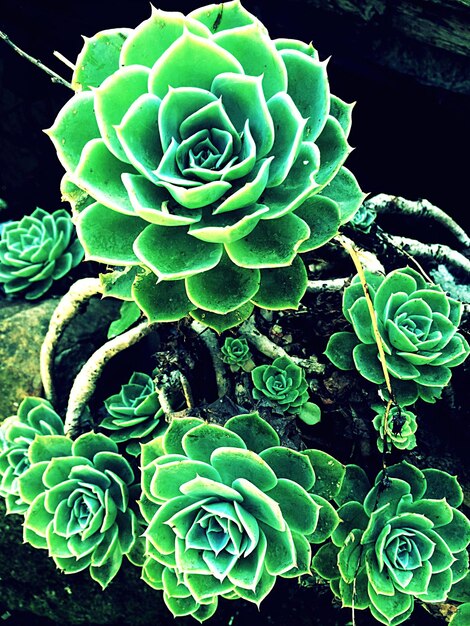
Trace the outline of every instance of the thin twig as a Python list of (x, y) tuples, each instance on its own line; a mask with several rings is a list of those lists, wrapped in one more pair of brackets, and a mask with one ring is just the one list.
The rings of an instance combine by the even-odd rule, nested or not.
[(0, 31), (0, 39), (2, 39), (18, 54), (29, 61), (48, 74), (51, 78), (52, 82), (61, 84), (71, 89), (73, 89), (72, 85), (60, 76), (55, 72), (47, 67), (39, 60), (26, 53), (10, 40), (10, 39), (4, 32)]
[(392, 235), (387, 235), (387, 239), (393, 246), (413, 256), (429, 259), (438, 262), (448, 263), (466, 273), (470, 275), (470, 261), (464, 255), (448, 246), (441, 244), (425, 244), (413, 239)]
[(183, 392), (184, 397), (187, 405), (187, 408), (190, 409), (194, 408), (194, 401), (191, 387), (187, 378), (180, 370), (179, 374), (181, 385)]
[(92, 355), (84, 365), (76, 377), (71, 390), (66, 414), (65, 425), (65, 432), (73, 438), (76, 434), (80, 432), (80, 420), (86, 406), (94, 392), (98, 381), (106, 364), (112, 357), (138, 342), (155, 328), (155, 325), (146, 321), (107, 342)]
[(364, 202), (366, 206), (372, 208), (379, 213), (408, 215), (420, 219), (425, 218), (434, 220), (451, 232), (460, 243), (467, 248), (470, 244), (470, 238), (466, 233), (452, 218), (439, 208), (433, 205), (427, 200), (412, 201), (396, 196), (384, 194), (380, 194)]
[(77, 314), (81, 308), (91, 297), (102, 293), (102, 286), (99, 278), (85, 278), (79, 280), (73, 284), (68, 292), (63, 296), (54, 312), (50, 321), (48, 330), (45, 337), (41, 348), (40, 357), (40, 373), (46, 398), (53, 404), (55, 404), (56, 397), (53, 380), (53, 374), (54, 360), (59, 340), (67, 327)]
[(68, 67), (73, 71), (76, 69), (74, 64), (61, 53), (57, 51), (53, 51), (53, 55), (61, 61)]
[(203, 341), (210, 355), (212, 361), (218, 393), (218, 397), (221, 398), (229, 392), (230, 385), (226, 375), (226, 368), (220, 356), (220, 349), (217, 338), (214, 332), (199, 322), (195, 320), (191, 324), (191, 328), (198, 334), (198, 338)]

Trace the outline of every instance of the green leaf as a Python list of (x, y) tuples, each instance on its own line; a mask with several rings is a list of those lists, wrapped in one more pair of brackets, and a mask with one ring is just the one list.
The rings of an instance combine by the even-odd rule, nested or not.
[(329, 339), (326, 349), (324, 353), (335, 366), (339, 369), (346, 371), (354, 369), (353, 350), (359, 343), (357, 336), (351, 332), (345, 332), (341, 331), (333, 334)]
[(359, 529), (353, 529), (348, 535), (345, 540), (338, 555), (338, 567), (342, 577), (347, 583), (352, 583), (356, 577), (362, 563), (364, 547), (361, 543), (362, 533)]
[(91, 38), (85, 38), (85, 44), (77, 58), (72, 78), (72, 86), (75, 91), (97, 87), (110, 75), (119, 69), (119, 58), (123, 44), (128, 36), (132, 33), (131, 29), (123, 28), (100, 31)]
[(279, 503), (284, 518), (291, 530), (305, 535), (314, 532), (317, 525), (320, 507), (306, 492), (301, 486), (289, 479), (280, 478), (274, 488), (269, 491), (269, 496)]
[(339, 525), (334, 530), (332, 534), (332, 540), (335, 545), (341, 547), (350, 533), (355, 529), (365, 530), (369, 523), (369, 516), (365, 513), (363, 505), (357, 501), (351, 500), (345, 502), (337, 511), (340, 521)]
[(348, 136), (351, 129), (352, 121), (352, 111), (355, 105), (355, 103), (350, 104), (345, 102), (336, 96), (332, 94), (330, 101), (330, 115), (334, 117), (340, 124), (346, 137)]
[(184, 435), (181, 442), (185, 454), (191, 459), (209, 463), (213, 452), (218, 448), (227, 447), (246, 449), (243, 439), (236, 434), (225, 427), (219, 426), (215, 424), (202, 424), (193, 428)]
[(246, 268), (262, 268), (279, 267), (291, 265), (302, 242), (309, 237), (310, 230), (304, 221), (292, 214), (287, 214), (275, 220), (267, 219), (260, 221), (255, 230), (247, 236), (235, 242), (226, 245), (226, 250), (232, 261), (236, 264)]
[(205, 272), (186, 278), (186, 290), (189, 298), (196, 307), (218, 314), (226, 314), (234, 311), (250, 301), (258, 290), (260, 282), (260, 270), (246, 269), (232, 263), (225, 254), (216, 267)]
[(317, 525), (313, 533), (309, 534), (306, 538), (311, 543), (317, 544), (325, 542), (330, 537), (337, 527), (340, 522), (340, 519), (333, 506), (320, 496), (314, 494), (310, 494), (314, 502), (320, 507)]
[(252, 451), (236, 448), (223, 448), (225, 447), (214, 450), (211, 456), (211, 464), (219, 474), (223, 482), (227, 485), (232, 485), (238, 479), (245, 479), (261, 491), (266, 491), (271, 490), (276, 484), (276, 476), (272, 469), (262, 458)]
[(341, 216), (341, 223), (344, 224), (352, 218), (367, 195), (362, 192), (353, 174), (346, 167), (341, 167), (335, 176), (326, 187), (323, 188), (321, 195), (329, 198), (337, 204), (340, 210)]
[(371, 382), (378, 384), (382, 384), (385, 380), (384, 374), (382, 368), (381, 363), (378, 357), (378, 350), (376, 344), (362, 344), (362, 343), (353, 348), (353, 359), (357, 369), (362, 376)]
[(432, 387), (444, 387), (449, 383), (452, 374), (450, 369), (444, 365), (436, 366), (432, 365), (424, 365), (419, 367), (419, 374), (416, 378), (416, 382), (421, 385)]
[(78, 165), (83, 148), (92, 139), (99, 138), (100, 134), (94, 113), (94, 94), (90, 91), (85, 91), (77, 94), (68, 101), (60, 111), (52, 127), (45, 132), (52, 140), (56, 149), (59, 160), (66, 170), (73, 171)]
[(211, 243), (230, 243), (247, 235), (257, 226), (262, 215), (268, 211), (268, 207), (261, 204), (254, 204), (237, 210), (219, 214), (212, 214), (206, 220), (203, 218), (190, 226), (189, 230), (189, 234), (198, 239)]
[(132, 300), (132, 286), (139, 268), (134, 266), (135, 267), (128, 267), (120, 268), (114, 271), (103, 274), (99, 274), (101, 285), (103, 289), (103, 297), (114, 297), (121, 300), (130, 301)]
[(454, 508), (452, 521), (446, 525), (439, 527), (436, 531), (440, 536), (451, 551), (451, 552), (456, 553), (465, 550), (470, 542), (470, 522), (466, 516), (460, 511)]
[(320, 166), (319, 170), (315, 176), (315, 181), (319, 187), (318, 191), (324, 188), (334, 177), (341, 167), (351, 151), (341, 126), (335, 118), (329, 116), (325, 125), (320, 135), (316, 140), (316, 144), (320, 151)]
[(470, 572), (468, 572), (465, 577), (455, 584), (452, 587), (448, 595), (448, 599), (460, 602), (470, 602)]
[(426, 489), (423, 495), (424, 498), (431, 499), (438, 499), (445, 498), (452, 507), (457, 507), (461, 505), (463, 501), (463, 492), (456, 478), (456, 477), (437, 469), (425, 469), (423, 472), (426, 482)]
[(234, 311), (225, 315), (218, 314), (198, 309), (189, 312), (191, 316), (198, 321), (213, 329), (220, 334), (225, 331), (240, 324), (249, 318), (253, 311), (254, 307), (252, 303), (246, 303)]
[(268, 463), (278, 478), (285, 478), (297, 483), (308, 492), (311, 489), (315, 481), (315, 476), (309, 456), (291, 449), (280, 446), (275, 446), (262, 451), (260, 454), (261, 458)]
[(45, 486), (43, 482), (43, 475), (48, 466), (48, 461), (44, 461), (42, 462), (36, 463), (29, 467), (19, 478), (19, 497), (25, 502), (29, 504), (35, 499), (37, 495), (45, 490)]
[(147, 87), (149, 76), (149, 70), (141, 66), (132, 66), (122, 68), (108, 77), (94, 92), (95, 99), (94, 108), (98, 125), (102, 138), (109, 149), (121, 161), (128, 161), (126, 154), (117, 136), (115, 126), (119, 125), (128, 109), (137, 99), (148, 91)]
[(238, 478), (233, 482), (232, 487), (238, 491), (244, 497), (243, 508), (253, 515), (256, 519), (268, 525), (277, 530), (284, 531), (286, 527), (286, 523), (283, 517), (279, 504), (272, 498), (259, 489), (250, 481), (244, 478)]
[(450, 622), (452, 626), (466, 626), (470, 621), (470, 601), (458, 607), (456, 612), (453, 616)]
[(381, 614), (387, 618), (390, 621), (407, 612), (413, 603), (413, 599), (410, 595), (398, 592), (398, 591), (392, 596), (386, 596), (381, 594), (377, 594), (371, 585), (369, 585), (368, 593), (372, 604), (377, 610)]
[(107, 334), (107, 339), (114, 338), (127, 330), (141, 317), (141, 311), (135, 302), (124, 301), (121, 305), (120, 309), (119, 318), (110, 323)]
[(118, 453), (118, 448), (117, 444), (104, 434), (92, 432), (88, 432), (78, 437), (73, 443), (72, 449), (75, 456), (82, 456), (93, 461), (96, 454), (103, 452)]
[[(186, 417), (185, 418), (173, 419), (170, 424), (163, 438), (163, 446), (166, 454), (184, 454), (182, 443), (183, 436), (190, 430), (195, 427), (204, 423), (200, 418)], [(161, 455), (157, 452), (158, 456)]]
[(301, 407), (297, 415), (306, 424), (311, 426), (316, 424), (321, 421), (321, 411), (320, 407), (316, 404), (311, 402), (305, 402)]
[(324, 579), (329, 580), (339, 577), (338, 563), (337, 563), (339, 548), (331, 543), (323, 544), (316, 553), (312, 561), (312, 566), (316, 573)]
[(266, 537), (267, 541), (267, 548), (265, 565), (268, 572), (273, 576), (280, 575), (294, 567), (296, 563), (296, 552), (292, 534), (289, 529), (281, 532), (272, 528), (267, 525), (263, 525), (262, 530)]
[(382, 482), (378, 482), (370, 491), (364, 500), (364, 509), (369, 516), (379, 509), (383, 506), (388, 505), (392, 506), (397, 504), (401, 498), (411, 492), (411, 488), (409, 484), (401, 479), (392, 478)]
[(198, 476), (201, 476), (216, 481), (220, 481), (220, 477), (218, 473), (212, 466), (198, 461), (186, 460), (180, 460), (156, 466), (156, 470), (152, 482), (152, 495), (161, 500), (170, 500), (177, 497), (181, 494), (180, 487)]
[(248, 449), (256, 453), (260, 453), (265, 450), (273, 446), (279, 446), (279, 437), (275, 430), (264, 420), (260, 417), (258, 413), (250, 413), (231, 417), (225, 424), (225, 428), (230, 430), (240, 436), (244, 441)]
[(45, 493), (41, 493), (33, 500), (26, 513), (25, 512), (24, 526), (35, 533), (40, 537), (46, 537), (47, 528), (53, 519), (53, 514), (47, 511), (45, 505), (45, 499), (46, 495)]
[(135, 301), (145, 314), (150, 322), (165, 322), (178, 321), (184, 317), (195, 308), (187, 296), (183, 280), (172, 281), (165, 281), (159, 282), (156, 276), (150, 272), (137, 276), (132, 287), (132, 294)]
[[(424, 472), (406, 461), (392, 465), (387, 470), (386, 474), (387, 478), (397, 478), (406, 482), (410, 485), (411, 493), (415, 502), (424, 497), (429, 498), (433, 497), (426, 494), (425, 495), (426, 483)], [(384, 478), (384, 473), (380, 472), (376, 477), (375, 484), (378, 484)]]
[(257, 292), (251, 300), (259, 307), (272, 310), (297, 309), (302, 298), (305, 293), (307, 285), (307, 272), (304, 264), (299, 255), (297, 255), (290, 266), (285, 267), (260, 270), (261, 283)]
[(362, 503), (370, 488), (370, 483), (364, 470), (356, 465), (348, 464), (345, 468), (345, 475), (339, 492), (334, 501), (340, 506), (350, 501), (357, 501)]
[(94, 203), (80, 213), (77, 224), (77, 232), (88, 258), (104, 263), (123, 265), (136, 265), (140, 262), (133, 250), (133, 245), (135, 240), (146, 226), (145, 222), (139, 218), (119, 213), (99, 203)]
[(338, 229), (340, 225), (340, 213), (338, 205), (332, 200), (323, 196), (318, 196), (314, 195), (307, 199), (300, 207), (295, 210), (295, 215), (304, 220), (310, 229), (310, 237), (300, 245), (299, 250), (300, 253), (308, 252), (321, 246), (328, 242), (338, 233)]
[(48, 436), (37, 435), (29, 448), (28, 454), (31, 464), (39, 463), (43, 461), (48, 461), (55, 457), (71, 456), (72, 450), (72, 442), (68, 437), (57, 435), (46, 435)]
[(330, 455), (320, 450), (308, 449), (301, 453), (309, 458), (315, 474), (315, 481), (312, 492), (317, 495), (330, 500), (336, 497), (340, 490), (346, 471), (345, 466)]
[(224, 4), (223, 8), (218, 4), (213, 4), (196, 9), (187, 15), (189, 17), (199, 21), (207, 27), (213, 34), (221, 31), (242, 27), (251, 24), (260, 24), (259, 20), (244, 8), (240, 2), (236, 1), (231, 1)]
[(214, 268), (220, 261), (223, 250), (222, 245), (203, 242), (189, 236), (185, 227), (168, 227), (151, 224), (144, 229), (135, 242), (134, 250), (140, 260), (154, 272), (162, 280), (175, 280), (187, 277)]
[(412, 294), (416, 290), (417, 282), (412, 276), (397, 270), (388, 275), (377, 290), (374, 299), (374, 307), (380, 317), (386, 309), (387, 303), (392, 295), (398, 292), (402, 292), (408, 295)]

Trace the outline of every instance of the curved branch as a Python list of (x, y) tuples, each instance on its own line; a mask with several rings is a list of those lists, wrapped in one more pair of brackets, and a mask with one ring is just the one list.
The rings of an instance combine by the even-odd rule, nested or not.
[(85, 278), (79, 280), (73, 284), (67, 293), (61, 299), (51, 318), (48, 329), (41, 348), (40, 357), (40, 373), (45, 396), (54, 405), (56, 398), (52, 375), (54, 360), (58, 342), (67, 327), (77, 314), (83, 305), (85, 303), (95, 295), (102, 294), (102, 288), (101, 281), (97, 278)]
[(380, 194), (364, 202), (365, 206), (372, 208), (378, 213), (387, 214), (398, 214), (412, 216), (418, 219), (432, 219), (441, 225), (454, 235), (457, 240), (465, 247), (470, 246), (470, 238), (463, 229), (452, 218), (439, 208), (433, 205), (428, 200), (411, 201), (400, 197), (384, 194)]
[(424, 258), (438, 262), (448, 263), (463, 272), (470, 273), (470, 261), (462, 254), (443, 244), (425, 244), (413, 239), (392, 235), (387, 235), (387, 239), (389, 243), (411, 255), (420, 258)]
[(98, 381), (107, 362), (114, 356), (136, 343), (151, 332), (156, 326), (146, 321), (107, 342), (92, 355), (89, 360), (85, 363), (75, 379), (70, 393), (65, 421), (65, 433), (72, 437), (80, 431), (80, 419), (87, 404), (94, 392)]

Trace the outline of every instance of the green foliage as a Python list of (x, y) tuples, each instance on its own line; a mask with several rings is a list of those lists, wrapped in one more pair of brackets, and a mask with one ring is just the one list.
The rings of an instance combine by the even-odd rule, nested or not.
[(361, 205), (351, 219), (350, 224), (356, 229), (364, 232), (365, 233), (369, 233), (374, 222), (377, 216), (377, 214), (374, 209), (363, 204)]
[(103, 434), (86, 433), (73, 442), (65, 436), (37, 436), (29, 449), (30, 468), (22, 474), (19, 481), (20, 496), (28, 505), (24, 522), (24, 540), (37, 548), (47, 549), (57, 566), (66, 573), (74, 573), (89, 568), (91, 577), (105, 588), (118, 572), (124, 555), (130, 553), (139, 532), (136, 515), (129, 507), (129, 488), (134, 481), (134, 474), (129, 464), (118, 452), (117, 444)]
[(319, 422), (321, 418), (319, 407), (313, 403), (309, 402), (308, 386), (304, 370), (293, 362), (290, 358), (285, 356), (276, 358), (271, 365), (264, 365), (256, 367), (252, 372), (252, 378), (254, 386), (253, 395), (255, 399), (268, 398), (271, 402), (285, 413), (298, 416), (308, 424), (312, 425)]
[[(384, 347), (387, 368), (391, 378), (393, 390), (399, 403), (406, 406), (416, 401), (418, 397), (427, 402), (435, 402), (451, 379), (451, 368), (461, 364), (469, 354), (470, 348), (465, 338), (457, 331), (461, 316), (462, 304), (447, 296), (441, 287), (429, 283), (415, 270), (407, 267), (391, 272), (385, 278), (366, 272), (367, 281)], [(368, 380), (377, 384), (384, 384), (384, 378), (366, 299), (357, 275), (345, 290), (343, 300), (343, 314), (353, 326), (354, 333), (344, 332), (334, 334), (330, 339), (325, 353), (337, 368), (347, 370), (355, 368)]]
[(22, 514), (27, 509), (27, 505), (21, 498), (19, 492), (19, 478), (30, 466), (28, 452), (31, 445), (37, 435), (64, 435), (64, 429), (63, 422), (53, 409), (49, 402), (41, 398), (33, 397), (26, 397), (19, 405), (17, 415), (8, 418), (0, 425), (0, 495), (6, 499), (7, 512)]
[[(342, 601), (344, 606), (353, 606), (357, 609), (368, 609), (378, 621), (389, 626), (396, 626), (407, 620), (413, 610), (415, 599), (425, 602), (444, 602), (450, 594), (452, 586), (464, 578), (468, 570), (467, 546), (470, 541), (470, 522), (457, 508), (463, 501), (462, 491), (455, 478), (439, 470), (421, 470), (403, 461), (378, 475), (374, 486), (362, 497), (353, 496), (347, 501), (343, 500), (338, 512), (341, 522), (332, 534), (331, 542), (321, 547), (313, 559), (313, 567), (319, 575), (329, 581), (333, 591)], [(349, 493), (347, 472), (342, 488)]]
[[(310, 571), (311, 543), (320, 543), (330, 536), (338, 523), (338, 517), (329, 502), (316, 492), (315, 465), (306, 452), (302, 453), (280, 446), (278, 435), (257, 413), (233, 416), (224, 427), (206, 423), (196, 418), (182, 418), (173, 421), (162, 440), (144, 445), (141, 510), (147, 522), (147, 557), (143, 572), (143, 579), (155, 589), (163, 589), (165, 602), (175, 616), (192, 615), (202, 622), (215, 612), (219, 596), (231, 599), (241, 598), (259, 604), (272, 588), (278, 576), (292, 578)], [(335, 461), (330, 472), (331, 482), (341, 482), (345, 468)]]
[(105, 400), (105, 405), (108, 415), (100, 422), (100, 427), (108, 431), (109, 436), (114, 442), (126, 444), (126, 451), (133, 456), (140, 454), (140, 445), (147, 442), (161, 434), (165, 429), (167, 425), (165, 421), (153, 380), (146, 373), (134, 372), (127, 384), (122, 385), (120, 392), (111, 396)]
[(74, 226), (68, 213), (64, 209), (60, 209), (50, 214), (38, 207), (30, 216), (25, 216), (21, 220), (8, 223), (2, 228), (0, 242), (0, 280), (6, 294), (13, 295), (20, 294), (30, 301), (39, 298), (49, 290), (53, 282), (62, 278), (83, 259), (84, 251), (74, 232)]
[[(141, 266), (151, 273), (146, 280), (136, 277), (132, 296), (151, 321), (175, 321), (190, 313), (220, 331), (246, 320), (247, 304), (272, 309), (297, 308), (307, 286), (306, 269), (298, 253), (311, 251), (333, 238), (341, 224), (351, 219), (364, 197), (353, 175), (342, 166), (351, 149), (348, 143), (352, 107), (330, 94), (325, 62), (320, 62), (314, 47), (295, 40), (272, 40), (261, 22), (242, 7), (238, 0), (202, 7), (187, 15), (154, 9), (150, 18), (135, 28), (103, 31), (88, 39), (78, 57), (72, 83), (77, 93), (63, 108), (48, 133), (67, 172), (63, 190), (80, 213), (76, 228), (89, 258), (121, 267)], [(84, 207), (90, 196), (95, 202)]]
[(224, 344), (221, 349), (222, 356), (221, 357), (223, 361), (231, 366), (234, 371), (244, 366), (249, 359), (250, 361), (252, 355), (249, 349), (247, 341), (244, 337), (240, 338), (227, 337), (224, 342)]
[(470, 622), (470, 603), (464, 603), (458, 607), (457, 611), (452, 618), (450, 622), (451, 626), (467, 626)]
[(386, 417), (386, 407), (375, 407), (377, 414), (373, 420), (373, 424), (379, 435), (377, 441), (377, 445), (380, 452), (386, 451), (391, 452), (393, 446), (402, 450), (409, 450), (416, 447), (416, 440), (415, 433), (417, 429), (416, 416), (413, 412), (393, 405)]

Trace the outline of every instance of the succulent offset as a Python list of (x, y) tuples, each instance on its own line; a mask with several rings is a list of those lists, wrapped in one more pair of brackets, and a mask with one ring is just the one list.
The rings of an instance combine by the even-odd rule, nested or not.
[(425, 602), (445, 602), (453, 585), (462, 580), (468, 571), (467, 547), (470, 541), (470, 522), (457, 508), (463, 501), (462, 491), (455, 477), (435, 469), (420, 470), (404, 461), (387, 469), (385, 475), (379, 474), (375, 484), (370, 491), (367, 479), (361, 468), (347, 466), (345, 478), (337, 501), (342, 504), (338, 510), (341, 523), (332, 534), (331, 543), (321, 547), (313, 559), (313, 567), (320, 576), (328, 580), (333, 591), (342, 601), (343, 605), (360, 609), (368, 608), (378, 621), (389, 626), (396, 626), (407, 620), (413, 611), (415, 599)]
[(320, 409), (316, 404), (309, 402), (308, 385), (304, 370), (293, 362), (289, 357), (283, 356), (275, 359), (271, 365), (264, 365), (256, 367), (252, 372), (253, 390), (253, 397), (258, 400), (265, 398), (284, 413), (299, 416), (302, 420), (311, 425), (320, 421)]
[(165, 421), (153, 380), (147, 374), (140, 372), (134, 372), (128, 383), (122, 386), (120, 392), (109, 397), (105, 401), (105, 406), (108, 414), (100, 423), (100, 427), (108, 431), (108, 435), (114, 442), (126, 444), (126, 451), (133, 456), (140, 454), (140, 445), (160, 435), (167, 425)]
[(95, 201), (80, 213), (77, 224), (79, 236), (90, 259), (121, 267), (140, 267), (132, 289), (132, 296), (151, 321), (176, 321), (189, 313), (217, 329), (233, 326), (249, 316), (255, 305), (271, 309), (296, 308), (306, 289), (306, 269), (298, 254), (314, 249), (334, 237), (340, 224), (350, 220), (364, 197), (351, 173), (342, 166), (351, 149), (346, 141), (350, 128), (352, 107), (330, 94), (325, 62), (320, 62), (314, 47), (293, 39), (271, 39), (261, 22), (235, 1), (200, 8), (187, 15), (153, 9), (151, 17), (134, 29), (106, 30), (87, 40), (77, 60), (72, 82), (77, 93), (62, 109), (49, 133), (67, 174), (62, 189), (77, 209), (77, 198), (87, 194)]
[(416, 416), (414, 413), (398, 406), (392, 406), (387, 415), (386, 407), (375, 407), (377, 415), (373, 419), (374, 428), (378, 431), (379, 435), (377, 441), (377, 445), (380, 452), (391, 452), (393, 447), (403, 450), (409, 450), (416, 447), (416, 440), (415, 433), (417, 429)]
[(243, 366), (246, 362), (250, 360), (252, 355), (249, 348), (246, 338), (239, 338), (227, 337), (224, 342), (224, 344), (221, 349), (221, 359), (228, 364), (234, 369), (238, 369)]
[[(392, 272), (385, 277), (366, 272), (367, 283), (377, 319), (378, 327), (383, 343), (387, 368), (391, 378), (392, 389), (401, 405), (410, 405), (419, 398), (427, 402), (435, 402), (451, 379), (451, 368), (463, 363), (470, 351), (468, 343), (458, 329), (462, 311), (462, 304), (446, 295), (442, 288), (427, 282), (416, 270), (406, 267)], [(325, 353), (335, 366), (344, 370), (357, 369), (362, 376), (375, 384), (383, 384), (385, 380), (379, 356), (367, 302), (359, 279), (357, 275), (345, 290), (343, 300), (343, 314), (353, 326), (354, 332), (337, 332), (330, 339)]]
[(27, 509), (27, 505), (21, 498), (19, 492), (19, 477), (31, 466), (28, 454), (31, 445), (37, 435), (64, 435), (64, 425), (61, 419), (53, 409), (50, 403), (42, 398), (32, 397), (24, 398), (18, 408), (17, 415), (8, 418), (0, 425), (0, 439), (1, 443), (0, 454), (0, 495), (4, 497), (6, 501), (7, 512), (22, 514)]
[[(294, 577), (310, 571), (311, 543), (320, 543), (329, 536), (338, 523), (336, 513), (327, 500), (338, 492), (344, 473), (344, 467), (325, 453), (311, 450), (300, 453), (279, 445), (279, 437), (267, 423), (255, 413), (232, 417), (223, 427), (194, 418), (174, 419), (163, 437), (143, 447), (142, 497), (141, 509), (147, 523), (147, 557), (143, 571), (143, 579), (155, 589), (163, 589), (165, 602), (175, 616), (192, 615), (201, 622), (216, 611), (219, 596), (231, 599), (241, 598), (259, 604), (272, 588), (277, 576)], [(320, 477), (314, 474), (318, 462)]]
[(28, 504), (24, 522), (24, 540), (37, 548), (47, 549), (59, 569), (68, 574), (88, 569), (92, 578), (105, 588), (119, 571), (124, 555), (130, 557), (139, 532), (136, 514), (129, 507), (129, 488), (134, 484), (134, 474), (127, 460), (118, 453), (117, 444), (103, 434), (87, 433), (72, 441), (64, 436), (38, 436), (29, 448), (30, 468), (21, 475), (19, 489), (22, 500)]
[(371, 228), (374, 223), (377, 216), (376, 210), (362, 203), (361, 205), (351, 219), (350, 224), (356, 229), (364, 232), (365, 233), (370, 233)]
[(20, 220), (7, 223), (1, 231), (0, 248), (0, 280), (7, 295), (21, 295), (30, 301), (39, 298), (49, 290), (54, 281), (63, 278), (74, 267), (83, 260), (84, 250), (75, 235), (74, 225), (67, 211), (60, 209), (50, 214), (38, 207), (30, 216), (25, 216)]

